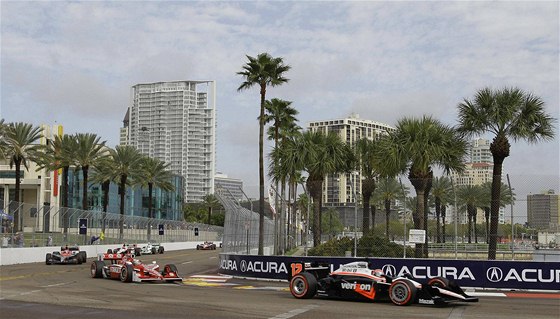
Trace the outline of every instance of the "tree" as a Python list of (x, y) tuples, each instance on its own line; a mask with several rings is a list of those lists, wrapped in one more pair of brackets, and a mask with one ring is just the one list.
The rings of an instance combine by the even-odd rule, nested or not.
[(109, 200), (109, 194), (110, 186), (111, 182), (116, 182), (116, 173), (112, 164), (113, 163), (108, 157), (104, 157), (104, 158), (97, 161), (94, 165), (94, 170), (92, 178), (91, 177), (92, 182), (101, 184), (101, 187), (103, 195), (102, 222), (102, 232), (105, 233), (106, 225), (106, 216), (108, 208)]
[(88, 177), (89, 167), (91, 166), (104, 155), (104, 151), (105, 141), (100, 142), (100, 137), (92, 133), (79, 133), (75, 135), (76, 145), (75, 154), (75, 165), (81, 167), (83, 178), (82, 185), (83, 183), (82, 208), (84, 210), (88, 210)]
[(121, 216), (119, 224), (119, 239), (123, 239), (124, 227), (124, 219), (125, 197), (127, 183), (129, 177), (133, 179), (140, 174), (140, 166), (143, 158), (136, 148), (126, 145), (128, 146), (118, 146), (114, 149), (110, 149), (110, 159), (115, 178), (118, 182), (120, 201), (120, 214)]
[(474, 233), (475, 243), (477, 240), (476, 227), (472, 227), (476, 225), (476, 221), (477, 207), (480, 207), (483, 203), (481, 199), (483, 198), (481, 186), (471, 185), (463, 185), (458, 188), (457, 194), (459, 201), (459, 205), (465, 207), (467, 212), (468, 234), (468, 242), (472, 243), (471, 236), (474, 229)]
[[(154, 218), (153, 213), (153, 191), (155, 187), (165, 191), (171, 191), (175, 188), (171, 182), (173, 176), (171, 172), (168, 170), (170, 165), (158, 159), (151, 158), (147, 156), (143, 156), (140, 165), (140, 171), (137, 180), (137, 184), (148, 187), (148, 216), (151, 220)], [(147, 229), (147, 233), (148, 241), (151, 241), (151, 224)]]
[[(383, 159), (388, 171), (395, 175), (408, 172), (408, 177), (416, 192), (417, 197), (415, 223), (415, 227), (419, 229), (425, 229), (425, 193), (433, 177), (432, 165), (443, 168), (446, 172), (455, 171), (461, 171), (464, 167), (463, 160), (466, 155), (466, 141), (452, 128), (445, 125), (429, 116), (425, 116), (420, 119), (406, 118), (399, 120), (395, 131), (390, 133), (387, 137), (381, 139)], [(416, 258), (427, 257), (427, 243), (416, 245)]]
[(385, 230), (386, 238), (389, 238), (389, 226), (391, 207), (391, 203), (399, 199), (403, 198), (403, 195), (401, 187), (397, 180), (393, 178), (386, 177), (381, 179), (378, 184), (378, 193), (381, 200), (382, 200), (385, 211), (386, 217), (386, 226)]
[(321, 239), (321, 216), (322, 196), (323, 192), (322, 187), (324, 179), (327, 175), (342, 172), (350, 172), (352, 166), (355, 162), (352, 151), (349, 146), (342, 141), (335, 133), (324, 134), (320, 132), (306, 131), (306, 132), (287, 138), (284, 144), (276, 151), (274, 156), (282, 158), (285, 164), (308, 173), (306, 184), (306, 188), (313, 199), (313, 234), (314, 246), (320, 245)]
[(210, 225), (212, 224), (212, 213), (214, 209), (217, 209), (223, 207), (216, 196), (213, 194), (208, 194), (206, 195), (205, 195), (200, 203), (207, 211), (208, 212), (207, 219), (207, 224)]
[(284, 65), (283, 58), (274, 58), (267, 53), (261, 53), (256, 57), (246, 56), (249, 61), (242, 67), (243, 71), (236, 73), (244, 77), (244, 82), (239, 86), (238, 91), (248, 89), (256, 85), (260, 90), (260, 114), (258, 118), (259, 122), (259, 236), (258, 255), (263, 255), (264, 229), (264, 160), (264, 129), (266, 92), (267, 86), (278, 86), (289, 81), (284, 75), (291, 67), (288, 65)]
[[(290, 106), (292, 102), (274, 98), (265, 102), (265, 117), (264, 124), (272, 123), (267, 132), (269, 139), (274, 140), (274, 149), (278, 148), (282, 141), (287, 136), (292, 135), (300, 129), (296, 124), (298, 111)], [(284, 199), (286, 179), (294, 180), (292, 176), (297, 173), (285, 167), (280, 168), (281, 164), (278, 162), (282, 160), (281, 158), (272, 161), (270, 167), (269, 173), (276, 183), (276, 190), (278, 190), (278, 184), (281, 183), (281, 198)], [(275, 218), (275, 232), (277, 236), (275, 243), (275, 254), (283, 253), (284, 249), (284, 240), (280, 238), (280, 234), (284, 234), (283, 226), (287, 223), (283, 222), (284, 201), (282, 201), (279, 213), (280, 218)], [(275, 207), (278, 207), (278, 194), (275, 195)], [(288, 226), (287, 233), (287, 237), (290, 237), (291, 230)], [(288, 220), (290, 215), (290, 206), (288, 206)], [(292, 184), (294, 183), (290, 183), (290, 192)], [(292, 223), (288, 223), (290, 226)]]
[(7, 126), (4, 122), (4, 119), (0, 119), (0, 159), (5, 159), (6, 157), (7, 151), (6, 134), (7, 130)]
[[(492, 182), (487, 182), (481, 185), (482, 192), (481, 199), (481, 207), (484, 211), (485, 216), (486, 232), (486, 243), (489, 243), (490, 225), (491, 196), (492, 190)], [(515, 193), (511, 194), (510, 195), (509, 188), (506, 184), (502, 183), (500, 187), (500, 207), (504, 207), (507, 205), (511, 205), (515, 200)], [(512, 192), (514, 190), (512, 187)]]
[(370, 212), (370, 199), (375, 190), (376, 186), (375, 179), (382, 174), (382, 164), (380, 150), (379, 143), (376, 141), (364, 138), (357, 141), (355, 150), (356, 154), (357, 168), (361, 173), (363, 177), (361, 190), (362, 190), (363, 209), (362, 212), (363, 217), (362, 220), (362, 230), (364, 233), (370, 230), (369, 216)]
[[(5, 129), (5, 157), (9, 158), (9, 164), (11, 169), (15, 165), (15, 191), (14, 202), (19, 203), (20, 201), (21, 173), (21, 164), (28, 171), (28, 161), (33, 161), (40, 155), (41, 146), (35, 143), (42, 137), (40, 128), (27, 123), (18, 122), (16, 123), (9, 123)], [(19, 214), (18, 217), (14, 219), (14, 228), (21, 231), (21, 226), (19, 222)], [(18, 214), (21, 213), (18, 209)]]
[[(440, 218), (444, 218), (446, 205), (451, 202), (452, 186), (452, 182), (450, 178), (445, 176), (440, 177), (436, 177), (433, 181), (432, 190), (432, 194), (434, 201), (435, 210), (436, 216), (436, 239), (437, 243), (445, 242), (442, 240), (442, 225), (440, 222)], [(443, 227), (445, 227), (445, 222), (444, 220)], [(443, 232), (443, 238), (445, 235)]]
[(458, 105), (459, 121), (458, 130), (468, 137), (488, 133), (495, 135), (489, 147), (493, 157), (493, 169), (490, 223), (490, 236), (488, 252), (488, 259), (493, 261), (496, 257), (497, 239), (502, 171), (503, 162), (510, 153), (510, 141), (525, 140), (530, 143), (537, 143), (541, 141), (552, 140), (555, 134), (554, 124), (556, 120), (546, 113), (544, 109), (544, 103), (541, 98), (517, 88), (506, 88), (499, 90), (493, 90), (489, 88), (485, 88), (478, 91), (473, 100), (466, 99)]

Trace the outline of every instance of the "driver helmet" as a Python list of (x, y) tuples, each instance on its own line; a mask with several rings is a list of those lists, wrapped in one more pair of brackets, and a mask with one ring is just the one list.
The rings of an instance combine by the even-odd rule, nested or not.
[(372, 274), (378, 277), (382, 277), (384, 274), (384, 272), (380, 269), (376, 269), (372, 271)]

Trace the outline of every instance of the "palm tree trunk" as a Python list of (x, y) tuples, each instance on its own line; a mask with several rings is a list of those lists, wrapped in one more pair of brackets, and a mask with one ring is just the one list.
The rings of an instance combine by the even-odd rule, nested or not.
[(370, 212), (370, 207), (369, 203), (371, 196), (371, 192), (363, 192), (363, 215), (362, 230), (364, 235), (369, 232), (370, 226), (369, 218)]
[(88, 210), (88, 192), (87, 194), (88, 186), (88, 166), (83, 166), (82, 169), (83, 178), (82, 201), (82, 208), (84, 211)]
[(475, 243), (478, 243), (477, 236), (477, 210), (475, 206), (473, 217), (473, 234)]
[(264, 149), (264, 125), (265, 103), (266, 87), (266, 83), (261, 83), (261, 92), (260, 90), (261, 100), (259, 122), (259, 234), (258, 251), (258, 255), (264, 255), (264, 199), (265, 194), (264, 189), (264, 155), (263, 157)]
[(441, 209), (442, 223), (442, 243), (445, 243), (446, 241), (446, 207), (444, 204)]
[(386, 215), (386, 225), (385, 234), (387, 239), (389, 239), (389, 229), (390, 211), (390, 207), (391, 205), (390, 200), (386, 199), (384, 202), (385, 211)]
[(148, 210), (149, 224), (147, 227), (147, 238), (150, 243), (151, 239), (151, 224), (153, 216), (152, 199), (153, 201), (153, 183), (148, 183), (148, 189), (149, 193), (148, 200)]
[(320, 212), (322, 201), (322, 179), (316, 180), (311, 180), (308, 178), (307, 182), (307, 186), (313, 200), (313, 223), (312, 227), (314, 247), (316, 247), (321, 244), (321, 222), (320, 218), (321, 212)]
[(109, 200), (109, 196), (110, 180), (108, 180), (102, 183), (103, 199), (103, 203), (102, 224), (102, 233), (105, 233), (106, 227), (106, 219), (108, 206)]
[(436, 220), (436, 241), (437, 243), (441, 243), (441, 237), (440, 226), (441, 228), (440, 221), (440, 217), (441, 205), (440, 198), (436, 196), (435, 200)]
[(372, 218), (371, 229), (374, 230), (375, 228), (376, 207), (374, 203), (373, 205), (369, 205), (371, 206)]
[(66, 238), (68, 233), (69, 223), (69, 218), (67, 210), (68, 206), (68, 184), (69, 166), (64, 166), (63, 169), (62, 179), (61, 192), (61, 196), (60, 209), (62, 214), (63, 226), (63, 232)]
[(425, 242), (423, 248), (423, 256), (424, 258), (428, 258), (428, 238), (429, 240), (428, 223), (429, 219), (428, 218), (429, 208), (428, 201), (430, 192), (432, 187), (433, 174), (434, 173), (430, 170), (426, 187), (424, 195), (424, 228), (426, 236), (425, 237)]
[(497, 235), (499, 216), (500, 201), (501, 187), (502, 167), (504, 159), (508, 156), (510, 147), (509, 143), (504, 135), (497, 135), (491, 143), (490, 148), (493, 158), (494, 165), (493, 170), (491, 202), (490, 225), (489, 245), (488, 252), (488, 260), (496, 260), (497, 241), (498, 237)]
[(125, 200), (126, 182), (127, 176), (125, 175), (121, 175), (119, 187), (120, 195), (120, 211), (119, 232), (119, 238), (122, 242), (123, 238), (124, 232), (124, 216)]
[[(424, 215), (425, 207), (425, 191), (427, 187), (428, 182), (428, 178), (420, 176), (413, 176), (412, 173), (409, 173), (409, 179), (411, 183), (415, 189), (416, 193), (416, 212), (413, 212), (413, 217), (415, 224), (415, 229), (425, 229), (425, 213)], [(420, 258), (424, 257), (424, 248), (425, 244), (418, 244), (418, 242), (415, 246), (415, 257)]]
[[(15, 187), (14, 202), (17, 203), (13, 206), (17, 208), (18, 206), (17, 211), (13, 212), (14, 220), (14, 227), (17, 231), (21, 231), (21, 225), (20, 221), (21, 215), (20, 201), (21, 169), (21, 162), (22, 160), (18, 158), (14, 161), (15, 167)], [(16, 214), (17, 212), (17, 216), (16, 218)]]
[(471, 243), (472, 241), (471, 237), (472, 229), (472, 208), (470, 204), (467, 207), (468, 214), (467, 212), (468, 218), (468, 243)]

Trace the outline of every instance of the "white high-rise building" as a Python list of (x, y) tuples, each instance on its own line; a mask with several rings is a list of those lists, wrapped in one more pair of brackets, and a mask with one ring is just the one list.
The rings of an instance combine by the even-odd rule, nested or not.
[(482, 138), (478, 138), (471, 142), (470, 152), (471, 163), (493, 163), (493, 158), (492, 154), (490, 150), (490, 141)]
[(127, 111), (128, 118), (124, 119), (124, 127), (128, 121), (128, 132), (121, 130), (121, 134), (127, 135), (127, 144), (135, 147), (142, 153), (169, 163), (171, 171), (185, 177), (184, 198), (185, 202), (199, 202), (205, 195), (214, 193), (216, 120), (216, 81), (175, 81), (140, 84), (135, 85), (131, 88), (130, 105)]
[[(357, 141), (363, 138), (372, 140), (376, 140), (391, 131), (396, 129), (386, 124), (370, 120), (360, 119), (358, 114), (351, 114), (348, 118), (340, 119), (310, 122), (308, 125), (308, 130), (322, 132), (326, 134), (329, 132), (334, 132), (347, 144), (354, 146)], [(354, 192), (358, 198), (361, 187), (361, 175), (358, 171), (357, 174), (337, 174), (337, 176), (327, 176), (323, 184), (323, 206), (355, 205)]]

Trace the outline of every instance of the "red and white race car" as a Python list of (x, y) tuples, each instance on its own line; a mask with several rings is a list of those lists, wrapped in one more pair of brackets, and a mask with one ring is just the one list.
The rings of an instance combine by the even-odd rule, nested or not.
[(97, 259), (91, 265), (91, 278), (98, 278), (119, 279), (123, 282), (132, 282), (155, 281), (171, 282), (182, 281), (182, 279), (178, 274), (176, 266), (172, 264), (167, 264), (161, 270), (159, 265), (155, 261), (148, 265), (144, 264), (139, 260), (134, 258), (133, 254), (127, 253), (121, 254), (105, 253), (99, 255)]
[(215, 250), (217, 245), (212, 242), (206, 241), (204, 243), (200, 244), (199, 243), (196, 247), (197, 250)]

